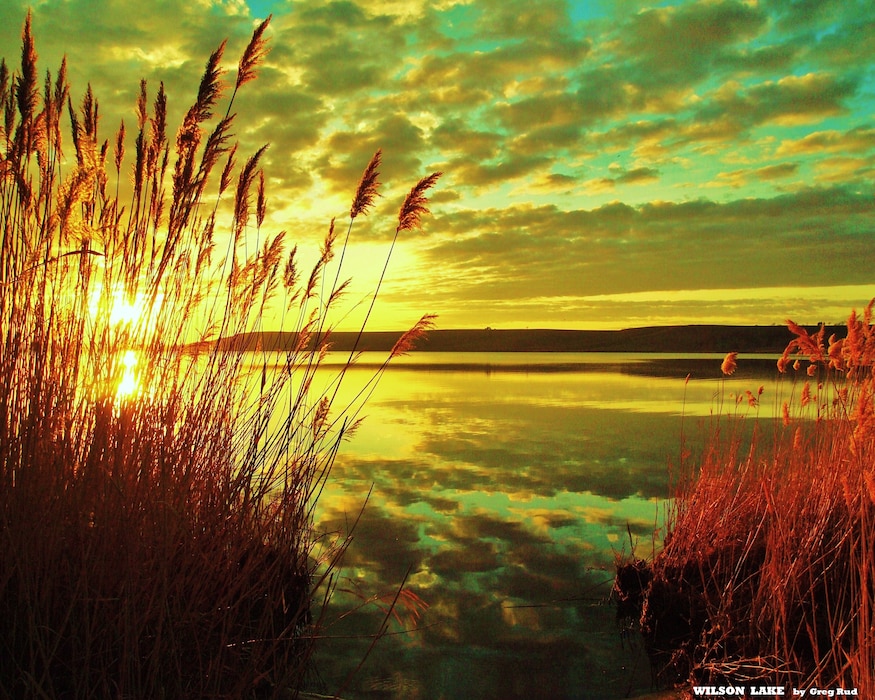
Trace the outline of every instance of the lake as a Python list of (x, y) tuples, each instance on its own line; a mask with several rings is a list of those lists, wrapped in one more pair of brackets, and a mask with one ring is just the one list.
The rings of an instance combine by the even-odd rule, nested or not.
[[(319, 649), (311, 690), (356, 698), (621, 698), (650, 691), (650, 668), (637, 640), (622, 636), (608, 597), (618, 551), (650, 557), (660, 541), (672, 465), (678, 464), (683, 434), (694, 455), (713, 413), (757, 410), (732, 400), (765, 384), (762, 402), (777, 401), (774, 360), (740, 358), (738, 374), (723, 379), (718, 355), (667, 356), (639, 354), (413, 353), (388, 370), (366, 408), (367, 421), (342, 448), (318, 507), (318, 530), (343, 534), (357, 521), (328, 616), (332, 622)], [(385, 615), (374, 602), (361, 606), (361, 601), (381, 595), (387, 603), (407, 574), (407, 587), (428, 606), (416, 621), (403, 606), (361, 668), (356, 671)], [(364, 383), (384, 356), (366, 354), (346, 379), (346, 392)]]

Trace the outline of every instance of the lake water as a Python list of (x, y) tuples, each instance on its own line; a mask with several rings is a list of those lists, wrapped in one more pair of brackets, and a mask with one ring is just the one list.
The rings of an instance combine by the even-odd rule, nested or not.
[[(650, 669), (639, 646), (622, 637), (608, 598), (617, 550), (630, 551), (630, 536), (639, 556), (649, 557), (660, 540), (671, 465), (678, 462), (683, 432), (694, 452), (711, 415), (735, 405), (731, 397), (765, 384), (763, 404), (774, 394), (774, 363), (740, 362), (739, 372), (729, 381), (720, 376), (721, 357), (703, 355), (674, 358), (656, 355), (415, 353), (390, 368), (368, 404), (366, 422), (340, 452), (318, 507), (318, 527), (324, 532), (346, 532), (372, 493), (356, 526), (329, 614), (328, 640), (321, 645), (311, 690), (354, 698), (622, 698), (650, 690)], [(384, 615), (374, 603), (349, 613), (365, 598), (393, 593), (407, 574), (407, 587), (428, 605), (417, 622), (404, 615), (374, 647), (363, 666), (354, 673)], [(363, 383), (383, 356), (366, 357), (345, 381), (350, 388)]]

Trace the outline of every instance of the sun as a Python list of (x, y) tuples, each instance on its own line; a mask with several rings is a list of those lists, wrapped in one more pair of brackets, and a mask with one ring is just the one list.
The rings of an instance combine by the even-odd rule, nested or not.
[(102, 285), (98, 285), (92, 292), (89, 302), (89, 311), (91, 318), (95, 319), (102, 314), (106, 314), (106, 320), (111, 327), (116, 328), (127, 326), (135, 327), (140, 326), (144, 331), (153, 326), (163, 301), (163, 294), (158, 294), (152, 302), (145, 294), (137, 292), (134, 296), (127, 294), (123, 288), (114, 288), (108, 294)]

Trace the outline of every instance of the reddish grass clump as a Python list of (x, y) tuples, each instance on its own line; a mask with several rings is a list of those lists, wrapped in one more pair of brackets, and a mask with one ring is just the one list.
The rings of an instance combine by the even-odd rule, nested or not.
[[(265, 54), (269, 18), (256, 29), (244, 53), (224, 116), (208, 127), (225, 88), (220, 67), (224, 43), (210, 56), (195, 100), (172, 141), (167, 137), (167, 99), (162, 84), (149, 111), (146, 81), (140, 84), (129, 187), (121, 185), (127, 133), (123, 123), (111, 141), (100, 141), (98, 103), (89, 89), (77, 108), (69, 96), (64, 63), (40, 91), (29, 15), (24, 26), (21, 71), (14, 75), (0, 62), (0, 418), (0, 696), (52, 698), (286, 698), (296, 693), (305, 676), (348, 537), (327, 546), (313, 527), (313, 510), (341, 442), (355, 425), (361, 404), (332, 405), (343, 370), (325, 394), (312, 384), (328, 349), (333, 313), (347, 282), (323, 283), (333, 251), (333, 224), (311, 274), (300, 275), (296, 247), (285, 253), (285, 234), (263, 235), (267, 203), (260, 148), (237, 169), (231, 138), (233, 96), (251, 80)], [(297, 344), (281, 355), (243, 353), (234, 338), (259, 329), (263, 311), (281, 306)], [(356, 195), (349, 221), (366, 211), (376, 192), (378, 156), (367, 169), (365, 192)], [(433, 321), (428, 314), (400, 340), (395, 353), (404, 351)], [(74, 149), (63, 157), (61, 121), (67, 110)], [(391, 603), (417, 601), (415, 594), (399, 589)]]
[[(640, 622), (659, 675), (664, 682), (706, 684), (743, 683), (754, 679), (795, 688), (857, 688), (860, 697), (875, 697), (875, 395), (875, 335), (871, 302), (861, 319), (852, 313), (845, 338), (824, 338), (824, 329), (811, 333), (789, 321), (794, 336), (778, 364), (780, 372), (795, 371), (803, 376), (792, 381), (787, 398), (775, 404), (779, 414), (771, 423), (759, 418), (749, 439), (740, 428), (741, 417), (723, 417), (714, 425), (703, 457), (678, 485), (668, 520), (664, 548), (647, 569)], [(723, 369), (734, 370), (734, 356)]]

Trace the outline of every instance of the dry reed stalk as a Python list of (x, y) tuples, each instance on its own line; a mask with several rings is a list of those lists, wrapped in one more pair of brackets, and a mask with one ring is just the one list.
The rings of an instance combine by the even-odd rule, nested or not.
[[(260, 149), (240, 169), (230, 222), (216, 215), (234, 173), (236, 146), (229, 144), (234, 96), (254, 75), (266, 52), (267, 19), (256, 28), (241, 60), (225, 116), (208, 128), (225, 87), (220, 66), (224, 43), (209, 57), (195, 101), (170, 145), (166, 135), (166, 95), (161, 84), (149, 115), (147, 83), (140, 82), (131, 169), (131, 202), (126, 208), (117, 201), (126, 158), (126, 128), (122, 121), (110, 144), (99, 140), (99, 104), (89, 88), (78, 108), (69, 97), (65, 63), (39, 96), (36, 60), (29, 13), (23, 26), (21, 73), (12, 74), (0, 63), (0, 375), (0, 694), (5, 697), (82, 698), (155, 697), (285, 697), (301, 686), (322, 624), (311, 598), (330, 599), (348, 538), (319, 556), (312, 512), (342, 440), (357, 422), (360, 405), (333, 406), (333, 394), (313, 391), (313, 381), (327, 352), (334, 310), (346, 286), (337, 282), (322, 296), (316, 288), (336, 244), (333, 224), (319, 261), (303, 288), (294, 249), (286, 256), (284, 232), (259, 239), (268, 212)], [(255, 365), (233, 339), (255, 328), (282, 285), (287, 309), (296, 311), (297, 345), (277, 362), (263, 354)], [(73, 152), (62, 174), (61, 115), (65, 101), (73, 132)], [(217, 226), (232, 240), (226, 261), (213, 258)], [(240, 258), (248, 233), (253, 185), (257, 243)], [(216, 203), (203, 207), (207, 185), (222, 158)], [(364, 213), (377, 191), (375, 166), (356, 213)], [(389, 607), (417, 605), (416, 595), (400, 587)], [(398, 342), (403, 350), (432, 323), (426, 317)], [(108, 187), (108, 167), (115, 170), (116, 188)], [(424, 198), (413, 203), (417, 216), (425, 211)]]
[[(642, 624), (664, 680), (718, 684), (756, 679), (792, 687), (857, 688), (861, 697), (875, 694), (875, 636), (872, 632), (875, 558), (871, 534), (875, 499), (869, 497), (869, 484), (875, 482), (875, 428), (872, 385), (875, 380), (875, 353), (870, 304), (862, 322), (853, 313), (847, 322), (847, 338), (825, 341), (823, 327), (813, 334), (794, 323), (787, 324), (794, 335), (777, 366), (781, 372), (807, 363), (801, 390), (794, 383), (788, 400), (775, 399), (782, 415), (763, 431), (758, 424), (748, 440), (736, 425), (744, 419), (727, 415), (712, 427), (711, 443), (693, 472), (679, 484), (668, 520), (665, 548), (651, 565), (652, 582), (645, 594)], [(735, 370), (736, 356), (731, 352), (722, 363), (725, 375)], [(762, 392), (747, 392), (755, 407)]]

